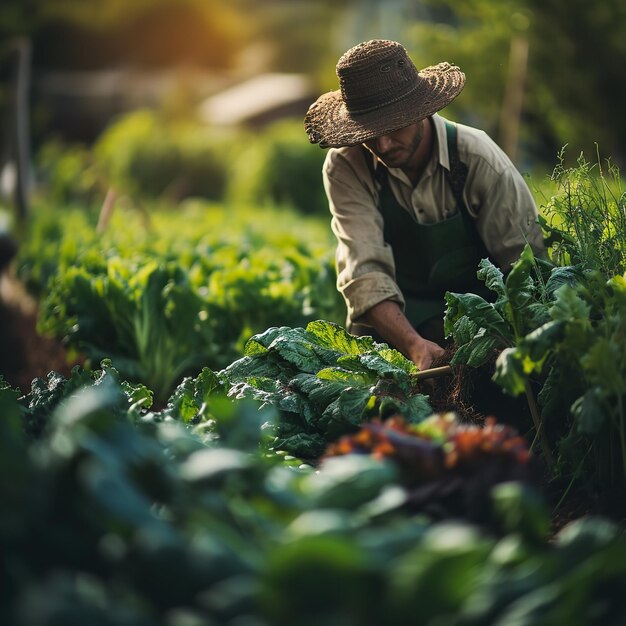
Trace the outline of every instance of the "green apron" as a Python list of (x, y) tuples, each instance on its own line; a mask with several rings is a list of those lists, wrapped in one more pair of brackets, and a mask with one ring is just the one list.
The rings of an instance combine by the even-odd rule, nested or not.
[[(384, 239), (392, 247), (396, 270), (396, 281), (406, 301), (405, 315), (416, 329), (432, 318), (443, 319), (446, 304), (444, 296), (446, 291), (469, 292), (485, 296), (490, 293), (476, 276), (479, 261), (489, 255), (476, 230), (475, 221), (469, 213), (463, 200), (462, 194), (467, 174), (467, 166), (458, 159), (456, 124), (445, 120), (450, 165), (449, 180), (457, 205), (457, 214), (440, 222), (429, 224), (420, 224), (398, 203), (389, 185), (387, 167), (377, 167), (375, 175), (381, 185), (379, 207), (384, 220)], [(373, 171), (373, 165), (368, 157), (368, 163)]]

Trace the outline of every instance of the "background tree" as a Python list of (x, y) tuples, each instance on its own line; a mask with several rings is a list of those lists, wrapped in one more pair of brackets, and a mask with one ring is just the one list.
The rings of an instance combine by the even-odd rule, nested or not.
[(510, 68), (511, 41), (520, 36), (527, 38), (528, 64), (525, 75), (519, 157), (518, 162), (525, 166), (553, 164), (560, 147), (568, 143), (568, 155), (574, 160), (582, 150), (593, 159), (598, 145), (603, 156), (611, 156), (614, 162), (623, 167), (626, 160), (622, 138), (626, 132), (626, 121), (621, 114), (626, 88), (621, 73), (626, 61), (626, 5), (618, 0), (607, 0), (597, 5), (577, 0), (564, 4), (556, 0), (467, 0), (462, 3), (452, 0), (424, 0), (418, 20), (407, 28), (405, 42), (419, 64), (430, 64), (444, 59), (458, 63), (469, 77), (463, 96), (450, 106), (451, 113), (470, 123), (480, 124), (496, 138), (501, 139), (501, 111)]
[(527, 8), (532, 11), (531, 43), (527, 106), (528, 125), (534, 132), (541, 155), (547, 155), (558, 146), (568, 142), (570, 155), (575, 158), (581, 149), (593, 159), (596, 141), (603, 157), (611, 156), (622, 169), (626, 164), (626, 146), (623, 139), (626, 135), (626, 119), (623, 114), (623, 104), (626, 100), (626, 83), (623, 78), (626, 64), (626, 4), (620, 0), (604, 0), (595, 4), (579, 0), (562, 3), (557, 0), (526, 0)]

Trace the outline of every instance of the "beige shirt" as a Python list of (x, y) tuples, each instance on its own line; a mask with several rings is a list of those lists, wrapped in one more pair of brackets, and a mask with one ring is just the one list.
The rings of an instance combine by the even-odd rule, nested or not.
[[(338, 273), (337, 286), (345, 299), (348, 311), (348, 323), (355, 321), (373, 306), (389, 298), (404, 306), (404, 300), (395, 280), (395, 269), (392, 249), (383, 239), (383, 220), (378, 207), (379, 192), (372, 177), (361, 146), (329, 149), (323, 168), (323, 178), (332, 218), (332, 228), (337, 240), (336, 260)], [(505, 272), (517, 259), (527, 239), (537, 254), (543, 250), (542, 232), (536, 222), (537, 208), (526, 183), (506, 154), (482, 131), (458, 123), (458, 152), (460, 160), (468, 166), (468, 174), (464, 190), (465, 203), (471, 215), (476, 218), (476, 228), (492, 259)], [(431, 158), (417, 185), (413, 185), (401, 169), (389, 168), (389, 182), (397, 201), (420, 223), (426, 224), (444, 220), (457, 212), (456, 202), (446, 174), (450, 167), (444, 119), (436, 114), (432, 116), (434, 132), (434, 144)], [(376, 167), (384, 167), (368, 152)]]

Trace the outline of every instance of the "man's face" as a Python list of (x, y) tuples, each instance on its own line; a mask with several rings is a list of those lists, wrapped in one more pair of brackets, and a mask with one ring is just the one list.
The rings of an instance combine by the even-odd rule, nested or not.
[(385, 165), (392, 168), (405, 168), (410, 166), (417, 150), (422, 141), (424, 134), (424, 119), (416, 123), (393, 132), (370, 140), (364, 143), (365, 147), (369, 150)]

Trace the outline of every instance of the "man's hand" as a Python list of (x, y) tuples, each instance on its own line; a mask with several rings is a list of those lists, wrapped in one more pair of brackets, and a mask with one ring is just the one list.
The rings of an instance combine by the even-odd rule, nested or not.
[(434, 360), (444, 355), (444, 349), (436, 343), (425, 339), (414, 329), (404, 314), (399, 304), (391, 300), (387, 300), (379, 303), (366, 312), (363, 318), (368, 325), (373, 326), (382, 338), (414, 362), (420, 370), (428, 369)]
[(411, 347), (408, 357), (415, 363), (420, 370), (428, 369), (434, 361), (443, 356), (444, 352), (444, 349), (436, 343), (417, 336), (421, 339)]

